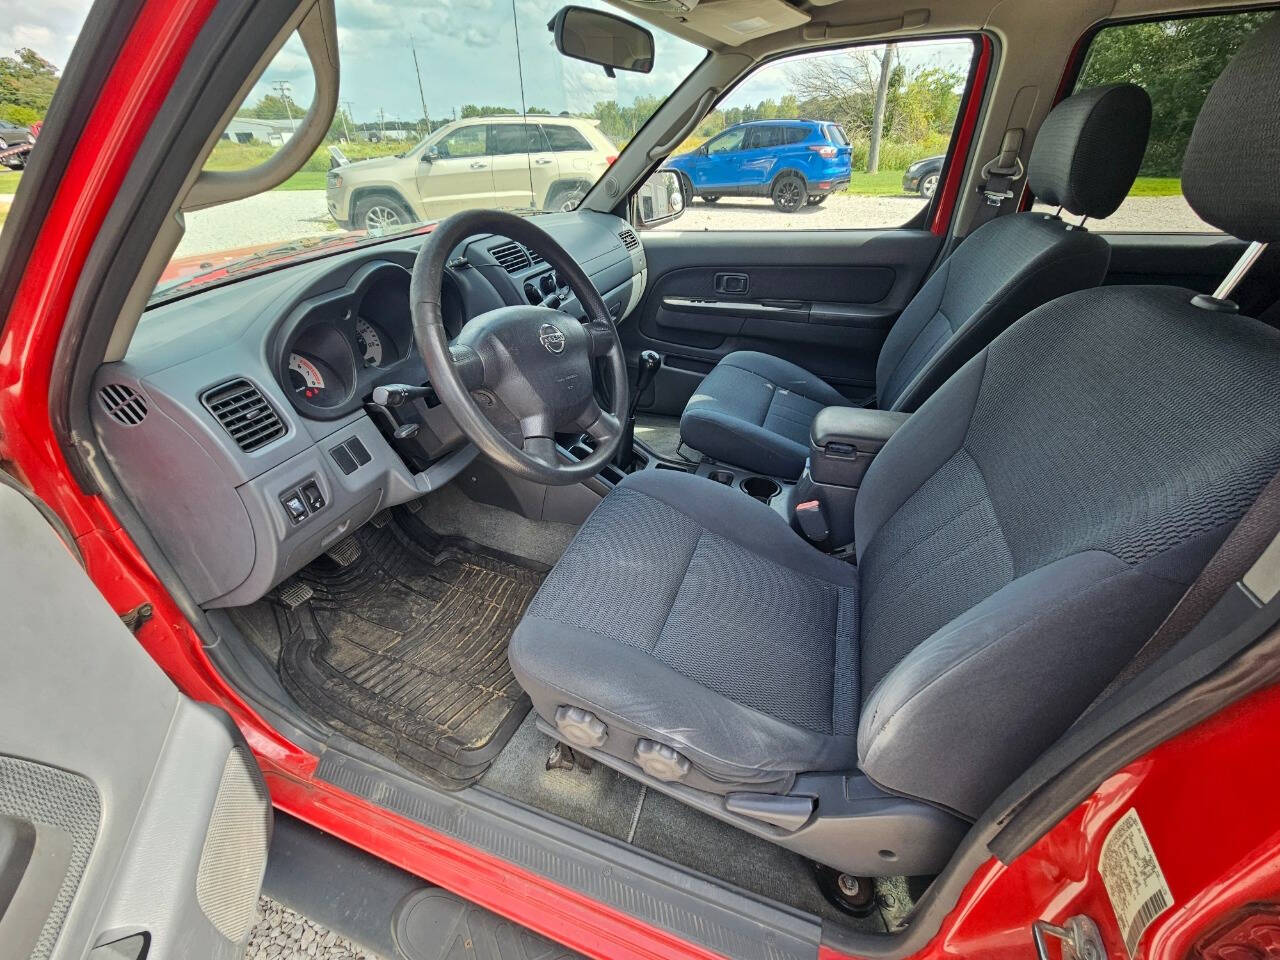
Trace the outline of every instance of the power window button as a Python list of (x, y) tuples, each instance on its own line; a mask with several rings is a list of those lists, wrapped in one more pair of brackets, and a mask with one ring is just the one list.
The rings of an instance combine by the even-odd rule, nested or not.
[(311, 512), (316, 512), (325, 506), (325, 501), (317, 483), (313, 481), (305, 484), (301, 487), (301, 494)]
[(307, 507), (299, 493), (293, 492), (285, 496), (281, 501), (290, 520), (294, 523), (298, 523), (305, 519), (308, 515), (308, 511)]

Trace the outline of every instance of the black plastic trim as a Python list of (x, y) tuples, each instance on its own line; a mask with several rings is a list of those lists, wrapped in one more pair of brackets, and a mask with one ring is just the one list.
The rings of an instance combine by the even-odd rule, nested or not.
[(777, 907), (569, 824), (554, 819), (475, 787), (459, 793), (441, 793), (332, 749), (322, 755), (314, 777), (470, 845), (715, 952), (744, 960), (783, 960), (816, 957), (820, 927), (816, 919), (791, 909)]

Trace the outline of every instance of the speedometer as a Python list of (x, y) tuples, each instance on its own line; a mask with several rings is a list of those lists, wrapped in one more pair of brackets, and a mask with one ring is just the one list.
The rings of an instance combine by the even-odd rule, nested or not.
[(288, 365), (290, 384), (294, 391), (308, 400), (318, 400), (323, 396), (326, 386), (324, 377), (318, 365), (311, 360), (296, 353), (290, 353)]
[(384, 357), (384, 348), (382, 340), (376, 327), (364, 318), (356, 318), (355, 327), (358, 348), (366, 366), (378, 367), (382, 365)]

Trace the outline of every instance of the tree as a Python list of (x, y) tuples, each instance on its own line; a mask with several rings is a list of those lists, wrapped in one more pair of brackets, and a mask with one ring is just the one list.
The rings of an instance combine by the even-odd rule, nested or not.
[(255, 105), (239, 110), (239, 116), (260, 119), (298, 119), (305, 114), (308, 108), (299, 104), (290, 97), (286, 96), (282, 97), (276, 94), (266, 94)]
[(880, 67), (873, 110), (868, 155), (868, 174), (874, 174), (878, 172), (881, 142), (883, 134), (885, 113), (895, 52), (895, 44), (887, 44), (879, 54)]
[(1270, 12), (1241, 13), (1125, 25), (1103, 29), (1094, 40), (1077, 87), (1082, 88), (1129, 81), (1143, 87), (1152, 98), (1153, 112), (1149, 144), (1141, 170), (1141, 174), (1177, 176), (1195, 120), (1212, 84), (1243, 41), (1274, 15)]
[(29, 48), (23, 48), (16, 51), (14, 56), (0, 58), (0, 112), (11, 122), (27, 125), (45, 116), (58, 81), (58, 71), (54, 65)]

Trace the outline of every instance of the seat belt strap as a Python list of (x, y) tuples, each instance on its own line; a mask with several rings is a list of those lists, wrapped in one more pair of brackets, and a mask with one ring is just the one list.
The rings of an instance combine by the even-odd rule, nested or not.
[(1021, 128), (1010, 128), (1005, 131), (999, 154), (984, 165), (980, 173), (981, 180), (977, 188), (988, 206), (999, 208), (1005, 201), (1014, 198), (1013, 185), (1026, 173), (1020, 155), (1025, 131)]
[(1280, 591), (1280, 482), (1279, 472), (1268, 483), (1200, 573), (1157, 629), (1122, 670), (1106, 687), (1081, 715), (1085, 715), (1170, 649), (1203, 619), (1234, 583), (1241, 582), (1262, 606)]

